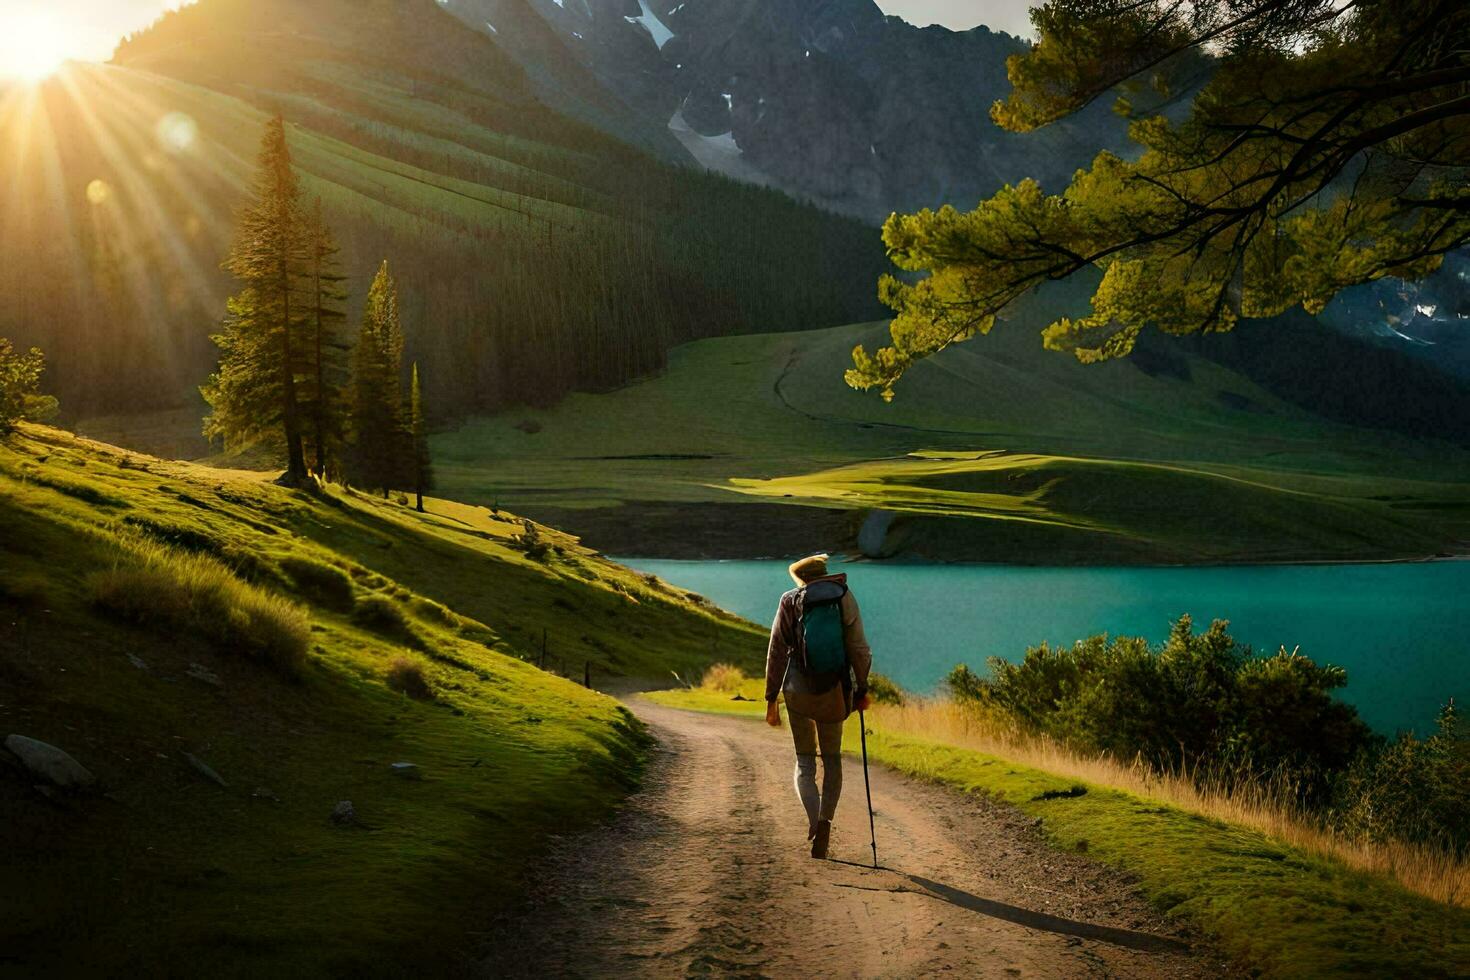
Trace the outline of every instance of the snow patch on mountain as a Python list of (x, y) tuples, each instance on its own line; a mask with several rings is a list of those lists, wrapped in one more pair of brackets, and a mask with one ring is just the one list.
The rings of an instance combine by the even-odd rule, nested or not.
[(647, 31), (658, 49), (662, 49), (668, 41), (674, 37), (674, 33), (658, 18), (649, 5), (648, 0), (639, 0), (641, 12), (640, 16), (625, 16), (625, 20), (629, 23), (638, 25)]

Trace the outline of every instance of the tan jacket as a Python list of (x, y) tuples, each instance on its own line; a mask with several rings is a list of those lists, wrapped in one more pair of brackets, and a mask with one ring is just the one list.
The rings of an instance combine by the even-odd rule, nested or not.
[[(850, 590), (841, 599), (844, 642), (853, 685), (840, 684), (826, 692), (813, 693), (805, 691), (792, 675), (798, 674), (789, 661), (800, 648), (800, 624), (797, 598), (800, 590), (793, 590), (782, 595), (772, 627), (766, 662), (766, 700), (773, 701), (784, 691), (788, 710), (822, 721), (840, 721), (852, 711), (852, 702), (866, 692), (871, 663), (871, 649), (866, 639), (858, 603)], [(846, 587), (846, 575), (833, 575), (808, 583), (809, 587), (819, 582), (831, 582)]]

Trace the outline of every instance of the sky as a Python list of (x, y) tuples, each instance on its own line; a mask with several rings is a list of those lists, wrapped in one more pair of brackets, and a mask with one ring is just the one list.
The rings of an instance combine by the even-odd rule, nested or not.
[[(106, 61), (119, 38), (152, 22), (166, 9), (180, 5), (180, 0), (0, 0), (0, 75), (7, 74), (6, 57), (13, 62), (34, 55), (33, 46), (24, 36), (35, 31), (38, 23), (46, 33), (64, 38), (65, 49), (57, 53), (69, 59)], [(994, 29), (1029, 35), (1028, 7), (1038, 0), (878, 0), (880, 8), (920, 25), (939, 23), (958, 30), (984, 23)], [(14, 31), (15, 23), (28, 24), (28, 31)], [(10, 47), (3, 42), (8, 34)]]
[(1041, 0), (876, 0), (885, 13), (901, 16), (912, 23), (922, 26), (937, 23), (956, 30), (966, 30), (983, 23), (992, 29), (1020, 36), (1030, 36), (1032, 32), (1028, 11), (1031, 6), (1040, 4)]

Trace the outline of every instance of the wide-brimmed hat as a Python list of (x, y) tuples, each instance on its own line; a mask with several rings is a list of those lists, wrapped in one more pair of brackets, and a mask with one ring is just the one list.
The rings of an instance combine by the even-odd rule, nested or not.
[(796, 585), (800, 587), (812, 581), (828, 575), (827, 562), (830, 555), (824, 553), (813, 555), (800, 559), (789, 566), (788, 571)]

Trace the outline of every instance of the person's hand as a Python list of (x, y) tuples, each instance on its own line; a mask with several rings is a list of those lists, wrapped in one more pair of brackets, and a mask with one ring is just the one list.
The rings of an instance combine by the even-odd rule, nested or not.
[(855, 710), (864, 711), (871, 709), (871, 700), (867, 691), (860, 691), (855, 698), (854, 706)]
[(772, 727), (779, 728), (781, 724), (779, 705), (776, 701), (768, 701), (765, 719), (766, 723)]

